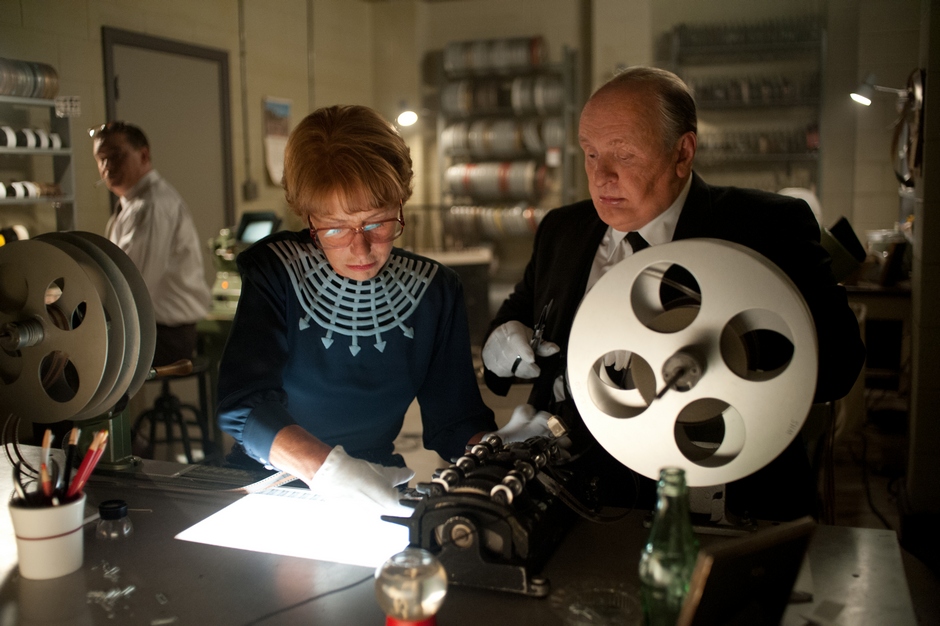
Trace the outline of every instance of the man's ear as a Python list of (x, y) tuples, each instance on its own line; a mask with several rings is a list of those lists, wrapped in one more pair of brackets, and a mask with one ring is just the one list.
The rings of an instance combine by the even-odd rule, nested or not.
[(141, 160), (144, 165), (149, 166), (151, 165), (151, 159), (150, 155), (149, 146), (145, 146), (140, 149), (141, 156)]
[(684, 178), (690, 175), (694, 157), (697, 147), (697, 135), (690, 131), (682, 135), (676, 145), (676, 173), (679, 178)]

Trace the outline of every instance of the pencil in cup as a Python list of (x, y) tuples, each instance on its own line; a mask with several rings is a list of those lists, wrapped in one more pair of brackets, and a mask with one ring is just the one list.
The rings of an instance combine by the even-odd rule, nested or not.
[(72, 471), (77, 455), (77, 446), (80, 435), (81, 429), (77, 427), (73, 427), (70, 433), (66, 455), (66, 459), (63, 478), (64, 480), (63, 489), (67, 492), (70, 485)]
[(102, 456), (107, 443), (108, 434), (108, 430), (101, 430), (96, 433), (74, 477), (70, 483), (66, 495), (67, 499), (81, 493), (92, 472)]

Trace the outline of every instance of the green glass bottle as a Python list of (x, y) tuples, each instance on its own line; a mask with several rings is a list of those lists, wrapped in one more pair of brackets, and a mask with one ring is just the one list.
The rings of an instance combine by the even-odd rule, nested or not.
[(690, 578), (697, 558), (698, 542), (692, 530), (689, 503), (689, 493), (683, 469), (668, 467), (661, 470), (657, 491), (658, 498), (649, 537), (641, 555), (639, 567), (645, 624), (649, 626), (674, 626), (688, 590)]

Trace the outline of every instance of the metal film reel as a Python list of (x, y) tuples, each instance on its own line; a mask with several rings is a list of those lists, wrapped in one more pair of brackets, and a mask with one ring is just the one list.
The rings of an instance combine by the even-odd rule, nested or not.
[[(125, 323), (139, 328), (139, 338), (133, 335), (126, 337), (131, 349), (126, 354), (124, 366), (134, 372), (126, 392), (129, 397), (135, 395), (147, 378), (151, 368), (156, 344), (156, 322), (151, 298), (147, 287), (137, 267), (123, 251), (105, 237), (91, 232), (74, 231), (69, 234), (91, 242), (107, 255), (119, 270), (127, 282), (133, 304), (136, 308), (136, 317), (125, 315)], [(137, 352), (132, 352), (136, 346)], [(132, 368), (136, 362), (136, 369)]]
[(764, 257), (740, 245), (712, 239), (693, 239), (648, 248), (627, 258), (602, 277), (581, 303), (568, 341), (568, 382), (580, 415), (595, 438), (621, 463), (654, 480), (664, 465), (684, 468), (690, 486), (718, 485), (749, 476), (779, 455), (798, 434), (811, 405), (817, 376), (817, 344), (812, 315), (796, 287), (784, 273)]
[(106, 413), (126, 393), (138, 390), (152, 361), (155, 338), (155, 327), (149, 295), (135, 266), (110, 242), (90, 233), (50, 233), (29, 241), (18, 241), (0, 248), (0, 405), (20, 417), (39, 423), (51, 423), (68, 419), (83, 420)]
[[(85, 241), (65, 233), (50, 233), (37, 237), (36, 241), (42, 241), (52, 244), (70, 256), (79, 266), (89, 279), (95, 290), (94, 294), (85, 294), (86, 302), (93, 295), (104, 311), (106, 325), (105, 362), (95, 393), (82, 410), (69, 417), (76, 420), (99, 415), (115, 404), (116, 398), (106, 407), (105, 400), (109, 398), (118, 380), (125, 355), (125, 326), (122, 305), (127, 306), (127, 299), (118, 295), (119, 286), (115, 282), (114, 272), (109, 273), (101, 267), (100, 262), (108, 260), (103, 254)], [(79, 370), (79, 386), (83, 385), (84, 371)], [(56, 303), (49, 303), (50, 296), (47, 292), (47, 307), (55, 307)], [(123, 290), (128, 291), (125, 280)]]

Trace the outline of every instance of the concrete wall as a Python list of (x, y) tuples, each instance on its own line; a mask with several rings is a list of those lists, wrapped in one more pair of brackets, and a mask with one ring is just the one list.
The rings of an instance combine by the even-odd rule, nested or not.
[[(101, 232), (108, 213), (108, 193), (91, 185), (97, 177), (84, 129), (105, 119), (100, 28), (110, 26), (229, 51), (236, 210), (284, 208), (280, 190), (263, 172), (260, 102), (265, 95), (292, 99), (294, 123), (313, 107), (354, 102), (374, 106), (392, 119), (403, 100), (416, 107), (435, 96), (427, 81), (427, 56), (453, 40), (542, 34), (549, 43), (552, 60), (558, 61), (562, 45), (580, 50), (584, 27), (583, 7), (590, 7), (589, 86), (596, 87), (621, 66), (654, 62), (656, 40), (676, 23), (749, 22), (805, 14), (820, 14), (828, 25), (828, 54), (825, 68), (822, 125), (821, 199), (827, 224), (846, 214), (858, 231), (892, 227), (897, 215), (896, 187), (887, 153), (894, 114), (892, 98), (881, 97), (867, 110), (853, 105), (844, 94), (869, 73), (876, 73), (880, 84), (901, 86), (918, 59), (919, 0), (792, 0), (782, 3), (757, 3), (744, 0), (716, 0), (706, 3), (688, 0), (547, 0), (422, 2), (418, 0), (367, 2), (360, 0), (245, 0), (248, 138), (251, 178), (261, 183), (259, 199), (249, 202), (241, 199), (240, 186), (246, 177), (238, 45), (238, 4), (235, 0), (167, 1), (156, 3), (143, 0), (0, 0), (0, 55), (47, 62), (59, 69), (62, 94), (81, 96), (83, 116), (73, 121), (79, 228)], [(433, 117), (424, 120), (415, 128), (402, 131), (412, 148), (417, 174), (414, 203), (433, 203), (438, 196)]]
[(937, 453), (937, 443), (940, 439), (940, 384), (940, 362), (936, 357), (940, 347), (940, 323), (937, 313), (940, 302), (940, 220), (937, 213), (940, 207), (940, 91), (935, 87), (940, 85), (940, 0), (923, 0), (920, 4), (921, 43), (920, 54), (921, 66), (926, 68), (926, 85), (923, 164), (923, 174), (917, 185), (918, 201), (915, 206), (915, 224), (912, 362), (913, 385), (910, 422), (911, 441), (907, 480), (907, 517), (902, 522), (902, 541), (927, 542), (931, 552), (927, 560), (940, 567), (940, 543), (935, 532), (940, 516), (940, 488), (936, 480), (940, 467), (940, 457)]
[[(45, 62), (57, 68), (60, 78), (60, 95), (78, 95), (82, 102), (82, 116), (71, 121), (76, 183), (77, 229), (101, 233), (110, 210), (107, 189), (93, 186), (97, 176), (86, 128), (105, 121), (101, 27), (107, 26), (223, 50), (228, 53), (236, 215), (245, 210), (276, 210), (287, 216), (281, 188), (265, 173), (262, 140), (262, 99), (267, 96), (291, 99), (294, 124), (315, 106), (340, 102), (373, 103), (373, 39), (370, 4), (356, 0), (245, 0), (246, 82), (241, 81), (237, 0), (170, 0), (152, 3), (146, 0), (42, 0), (0, 0), (0, 56)], [(259, 196), (253, 201), (242, 200), (241, 185), (247, 175), (258, 184)], [(250, 163), (246, 165), (241, 88), (247, 88), (247, 142)]]
[[(857, 232), (862, 233), (866, 230), (891, 227), (897, 219), (898, 203), (898, 184), (894, 174), (890, 148), (894, 124), (898, 116), (897, 99), (891, 94), (880, 93), (874, 98), (871, 107), (853, 106), (857, 121), (856, 134), (855, 179), (852, 220)], [(875, 74), (876, 84), (896, 88), (905, 88), (909, 74), (918, 64), (920, 24), (920, 0), (866, 0), (859, 3), (858, 24), (858, 81), (864, 80), (867, 74)]]

